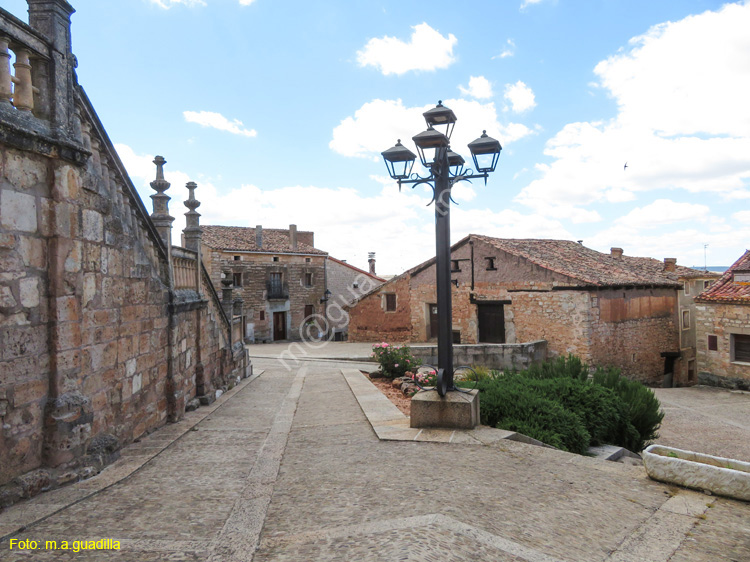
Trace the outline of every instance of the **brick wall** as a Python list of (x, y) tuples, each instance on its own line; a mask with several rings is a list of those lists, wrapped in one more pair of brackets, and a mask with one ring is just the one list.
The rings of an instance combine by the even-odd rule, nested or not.
[[(349, 341), (358, 342), (371, 342), (386, 341), (390, 343), (399, 343), (412, 341), (410, 292), (408, 274), (397, 278), (385, 284), (359, 301), (349, 309), (350, 316), (349, 323)], [(388, 293), (396, 295), (396, 310), (392, 312), (386, 312), (386, 297)]]
[[(704, 302), (696, 304), (696, 329), (698, 376), (700, 384), (708, 384), (732, 388), (750, 390), (750, 364), (732, 361), (732, 334), (750, 335), (750, 305), (709, 303)], [(716, 336), (717, 344), (717, 351), (708, 350), (708, 339), (709, 335)]]

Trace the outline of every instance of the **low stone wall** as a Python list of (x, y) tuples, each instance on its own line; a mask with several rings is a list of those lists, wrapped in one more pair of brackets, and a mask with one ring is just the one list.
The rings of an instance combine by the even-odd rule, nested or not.
[[(531, 342), (515, 344), (474, 344), (468, 345), (454, 344), (454, 366), (483, 366), (493, 369), (507, 370), (514, 369), (521, 370), (536, 362), (542, 362), (547, 359), (547, 343), (544, 339)], [(419, 345), (411, 347), (412, 355), (423, 363), (438, 366), (437, 345)]]

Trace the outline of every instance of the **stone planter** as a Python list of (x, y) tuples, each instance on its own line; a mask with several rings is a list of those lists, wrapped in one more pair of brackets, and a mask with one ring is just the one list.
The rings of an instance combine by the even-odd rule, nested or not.
[(742, 500), (750, 501), (750, 463), (658, 445), (650, 445), (642, 454), (645, 467), (648, 474), (652, 479), (667, 483), (671, 483), (690, 488), (709, 491), (715, 494)]

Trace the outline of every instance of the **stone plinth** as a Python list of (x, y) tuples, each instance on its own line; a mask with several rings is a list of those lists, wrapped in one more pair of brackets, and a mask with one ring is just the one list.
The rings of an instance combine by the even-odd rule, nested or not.
[(475, 389), (468, 393), (455, 391), (448, 392), (445, 397), (441, 397), (436, 391), (422, 391), (413, 396), (411, 403), (411, 409), (410, 428), (440, 428), (463, 429), (474, 429), (479, 423), (480, 418), (479, 407), (479, 391)]

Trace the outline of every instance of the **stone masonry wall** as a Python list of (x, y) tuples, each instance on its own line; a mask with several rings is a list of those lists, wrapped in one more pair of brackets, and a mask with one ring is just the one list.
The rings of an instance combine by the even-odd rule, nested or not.
[(677, 297), (675, 289), (629, 289), (592, 292), (592, 360), (593, 365), (618, 367), (629, 378), (653, 384), (661, 384), (664, 374), (665, 359), (659, 354), (679, 351), (679, 334), (677, 324)]
[[(698, 302), (696, 306), (697, 358), (699, 383), (746, 390), (750, 390), (750, 364), (732, 361), (731, 350), (732, 334), (739, 334), (750, 335), (750, 306), (737, 304), (705, 303)], [(708, 335), (713, 335), (717, 337), (717, 351), (708, 351)]]
[[(214, 283), (218, 286), (223, 268), (242, 275), (242, 286), (234, 289), (234, 296), (242, 298), (246, 323), (251, 326), (247, 334), (248, 341), (262, 342), (273, 341), (273, 312), (286, 312), (287, 339), (294, 341), (301, 341), (303, 331), (301, 327), (305, 318), (305, 305), (312, 305), (314, 313), (322, 316), (324, 312), (321, 300), (325, 290), (325, 256), (321, 255), (308, 256), (295, 254), (221, 251), (203, 245), (204, 261)], [(290, 298), (269, 300), (267, 296), (267, 283), (272, 272), (282, 273), (283, 282), (288, 288)], [(312, 285), (308, 287), (304, 282), (306, 272), (312, 274)], [(234, 256), (239, 256), (241, 260), (235, 260)], [(279, 258), (275, 263), (273, 257)]]

